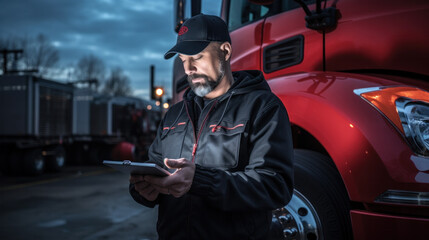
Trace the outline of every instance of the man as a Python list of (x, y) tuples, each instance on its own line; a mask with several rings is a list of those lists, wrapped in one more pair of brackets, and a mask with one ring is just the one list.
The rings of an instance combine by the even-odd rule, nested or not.
[(292, 142), (290, 126), (286, 110), (280, 100), (272, 93), (261, 72), (255, 71), (231, 72), (230, 61), (232, 50), (231, 42), (227, 27), (223, 20), (215, 16), (201, 14), (187, 20), (180, 29), (176, 45), (165, 54), (166, 60), (178, 53), (183, 63), (190, 87), (184, 94), (184, 100), (174, 105), (166, 114), (160, 125), (156, 138), (149, 151), (149, 160), (176, 172), (166, 177), (142, 176), (130, 176), (130, 193), (137, 202), (149, 207), (159, 206), (157, 229), (160, 239), (266, 239), (270, 226), (272, 216), (271, 211), (287, 204), (291, 197), (293, 186)]

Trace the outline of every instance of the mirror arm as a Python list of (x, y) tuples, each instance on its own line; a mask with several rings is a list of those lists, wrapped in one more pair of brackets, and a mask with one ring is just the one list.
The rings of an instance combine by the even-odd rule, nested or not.
[(303, 1), (304, 0), (293, 0), (296, 2), (302, 7), (305, 12), (307, 16), (311, 16), (312, 14), (308, 7)]
[(321, 13), (321, 0), (316, 0), (316, 13), (319, 14)]

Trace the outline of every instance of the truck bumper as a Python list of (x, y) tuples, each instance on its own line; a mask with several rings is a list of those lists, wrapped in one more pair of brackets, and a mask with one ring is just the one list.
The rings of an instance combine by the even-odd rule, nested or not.
[(353, 228), (354, 240), (377, 240), (381, 239), (398, 240), (408, 239), (419, 240), (428, 239), (429, 222), (429, 218), (395, 216), (386, 214), (374, 213), (358, 210), (351, 210), (351, 219)]

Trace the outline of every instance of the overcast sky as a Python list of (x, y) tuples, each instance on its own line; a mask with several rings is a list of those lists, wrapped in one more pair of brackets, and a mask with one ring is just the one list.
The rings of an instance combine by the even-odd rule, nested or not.
[[(156, 65), (155, 80), (156, 85), (166, 85), (167, 94), (171, 96), (171, 84), (173, 60), (163, 60), (163, 54), (176, 43), (176, 35), (173, 29), (173, 0), (0, 0), (0, 37), (20, 36), (35, 37), (39, 34), (44, 34), (60, 52), (60, 66), (65, 67), (76, 64), (81, 57), (92, 54), (102, 59), (108, 69), (115, 67), (121, 67), (131, 80), (131, 85), (136, 96), (148, 98), (149, 78), (149, 69), (151, 64)], [(219, 14), (220, 0), (210, 0), (206, 5), (203, 1), (203, 12), (210, 14)]]

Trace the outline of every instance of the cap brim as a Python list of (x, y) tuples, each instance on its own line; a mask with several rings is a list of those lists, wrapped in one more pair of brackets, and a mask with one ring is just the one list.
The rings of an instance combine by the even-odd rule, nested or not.
[(172, 57), (177, 53), (183, 54), (186, 55), (193, 55), (197, 54), (203, 50), (209, 45), (210, 41), (183, 41), (177, 44), (166, 53), (165, 54), (163, 58), (168, 59)]

